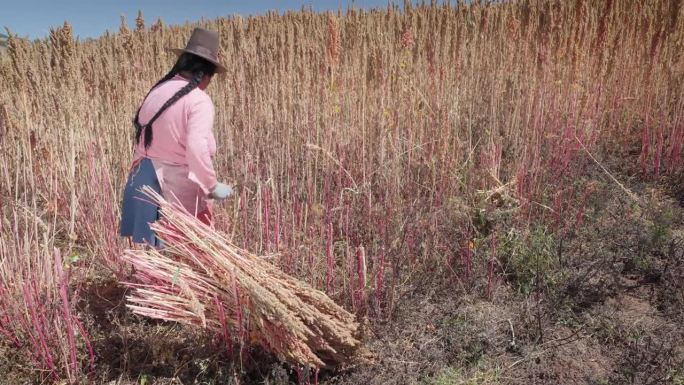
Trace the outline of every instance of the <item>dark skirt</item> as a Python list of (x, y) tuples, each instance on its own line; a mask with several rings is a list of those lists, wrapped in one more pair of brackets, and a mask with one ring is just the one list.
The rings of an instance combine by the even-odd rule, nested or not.
[(157, 205), (151, 202), (149, 197), (145, 196), (140, 190), (145, 185), (149, 186), (159, 194), (161, 194), (161, 188), (152, 161), (147, 158), (143, 158), (130, 171), (124, 191), (122, 204), (120, 228), (120, 236), (131, 237), (133, 242), (138, 243), (147, 243), (153, 246), (159, 246), (159, 241), (152, 230), (149, 225), (159, 219), (159, 209)]

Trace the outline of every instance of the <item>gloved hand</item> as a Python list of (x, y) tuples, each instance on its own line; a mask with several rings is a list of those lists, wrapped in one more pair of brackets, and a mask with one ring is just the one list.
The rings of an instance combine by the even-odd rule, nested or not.
[(218, 200), (223, 200), (228, 198), (232, 196), (234, 192), (232, 186), (222, 183), (218, 183), (214, 188), (209, 195), (211, 199), (212, 198)]

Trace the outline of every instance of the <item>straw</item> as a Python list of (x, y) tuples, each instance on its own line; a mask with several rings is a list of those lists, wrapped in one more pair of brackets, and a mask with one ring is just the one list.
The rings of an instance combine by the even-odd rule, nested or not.
[(353, 315), (338, 305), (322, 292), (286, 274), (262, 258), (234, 245), (227, 236), (205, 224), (176, 205), (165, 200), (150, 188), (144, 187), (143, 192), (159, 205), (162, 219), (151, 226), (164, 245), (163, 250), (126, 250), (122, 258), (135, 267), (134, 282), (125, 283), (132, 289), (127, 306), (134, 312), (144, 316), (194, 325), (209, 329), (220, 335), (229, 335), (239, 340), (248, 335), (250, 340), (237, 342), (256, 344), (270, 351), (286, 362), (318, 368), (338, 366), (351, 358), (360, 344), (357, 336), (358, 324)]

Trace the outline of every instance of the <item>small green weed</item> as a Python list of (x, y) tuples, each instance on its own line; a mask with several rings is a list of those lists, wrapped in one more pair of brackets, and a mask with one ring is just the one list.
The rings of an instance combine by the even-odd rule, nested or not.
[(552, 276), (553, 258), (556, 248), (555, 238), (546, 228), (541, 226), (524, 233), (510, 231), (506, 236), (502, 245), (502, 256), (506, 259), (505, 274), (508, 279), (516, 288), (520, 292), (527, 295), (537, 286), (552, 286), (553, 280)]

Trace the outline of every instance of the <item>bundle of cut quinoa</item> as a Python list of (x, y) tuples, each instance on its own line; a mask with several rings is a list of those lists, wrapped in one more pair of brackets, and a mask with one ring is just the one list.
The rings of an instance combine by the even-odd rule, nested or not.
[(209, 328), (230, 340), (248, 335), (250, 343), (259, 345), (291, 364), (304, 365), (315, 368), (334, 367), (346, 362), (353, 356), (360, 344), (357, 334), (359, 327), (354, 315), (339, 306), (322, 292), (286, 274), (265, 259), (236, 246), (222, 233), (206, 225), (177, 206), (167, 201), (150, 189), (145, 189), (145, 193), (159, 206), (162, 219), (151, 226), (164, 245), (162, 249), (126, 250), (122, 258), (134, 267), (134, 279), (126, 284), (132, 289), (127, 305), (133, 312), (145, 316)]

